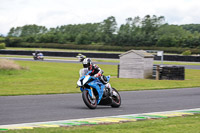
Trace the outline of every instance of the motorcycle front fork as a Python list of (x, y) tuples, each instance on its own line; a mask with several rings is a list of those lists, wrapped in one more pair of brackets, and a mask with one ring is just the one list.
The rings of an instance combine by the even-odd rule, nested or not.
[(92, 98), (94, 101), (95, 97), (93, 91), (93, 89), (94, 88), (90, 87), (92, 95), (91, 99)]

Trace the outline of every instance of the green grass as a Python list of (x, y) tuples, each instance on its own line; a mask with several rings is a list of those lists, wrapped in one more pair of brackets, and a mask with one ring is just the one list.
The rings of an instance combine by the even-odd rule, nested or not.
[(117, 124), (104, 125), (86, 126), (81, 126), (54, 128), (38, 128), (30, 130), (12, 130), (5, 132), (8, 133), (106, 133), (104, 132), (111, 133), (160, 133), (200, 133), (200, 115), (192, 115), (194, 116), (178, 117), (171, 118), (156, 120), (152, 120), (142, 121), (132, 122)]
[[(15, 61), (19, 64), (29, 69), (27, 70), (11, 70), (7, 71), (1, 70), (0, 73), (0, 95), (16, 95), (37, 94), (46, 94), (63, 93), (67, 93), (80, 92), (78, 87), (77, 89), (76, 87), (76, 83), (78, 79), (79, 75), (79, 69), (83, 66), (80, 64), (57, 63), (43, 62), (39, 62), (19, 61)], [(106, 65), (101, 67), (101, 68), (109, 71), (107, 73), (112, 73), (114, 74), (113, 70), (108, 70), (108, 67), (110, 67)]]
[(117, 87), (117, 89), (125, 91), (138, 90), (143, 90), (160, 89), (164, 89), (181, 88), (198, 87), (200, 86), (200, 70), (185, 69), (185, 76), (186, 76), (185, 80), (163, 80), (145, 79), (118, 79), (116, 78), (112, 79), (112, 85)]
[[(83, 66), (80, 64), (60, 63), (46, 62), (38, 61), (40, 62), (22, 61), (15, 61), (19, 64), (28, 69), (22, 70), (0, 70), (0, 95), (24, 95), (45, 94), (68, 93), (76, 93), (80, 92), (79, 88), (76, 88), (76, 83), (79, 77), (79, 70)], [(192, 70), (186, 69), (186, 80), (182, 81), (176, 80), (161, 80), (157, 81), (152, 79), (127, 79), (117, 78), (117, 66), (113, 65), (99, 65), (104, 71), (106, 75), (111, 75), (111, 79), (110, 82), (112, 86), (116, 88), (120, 91), (142, 90), (157, 89), (170, 89), (175, 88), (196, 87), (200, 87), (200, 70)]]

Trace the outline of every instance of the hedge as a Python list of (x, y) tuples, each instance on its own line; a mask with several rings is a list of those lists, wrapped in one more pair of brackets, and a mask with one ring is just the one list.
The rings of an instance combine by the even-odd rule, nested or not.
[(5, 42), (5, 38), (4, 37), (0, 37), (0, 43), (1, 43)]
[(0, 49), (5, 49), (5, 43), (0, 43)]
[(15, 47), (26, 47), (43, 48), (50, 48), (67, 49), (85, 50), (92, 50), (109, 51), (120, 51), (122, 52), (127, 51), (132, 49), (139, 50), (155, 50), (164, 51), (166, 53), (175, 53), (180, 54), (184, 52), (185, 51), (190, 50), (192, 54), (200, 54), (200, 48), (190, 48), (172, 47), (138, 47), (124, 46), (120, 46), (102, 45), (84, 45), (68, 44), (64, 44), (46, 43), (27, 43), (23, 42), (25, 43), (20, 43)]

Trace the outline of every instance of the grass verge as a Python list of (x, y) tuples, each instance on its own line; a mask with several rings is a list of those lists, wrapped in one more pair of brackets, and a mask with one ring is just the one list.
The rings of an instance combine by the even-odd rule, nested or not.
[(105, 125), (85, 126), (79, 126), (55, 128), (35, 128), (32, 130), (10, 130), (6, 132), (9, 133), (89, 133), (87, 132), (94, 133), (103, 133), (107, 132), (124, 133), (170, 133), (199, 133), (200, 131), (200, 114), (197, 115), (181, 117), (176, 117), (164, 119), (153, 120), (141, 121), (124, 123), (116, 124)]
[[(82, 64), (58, 63), (48, 62), (36, 61), (38, 62), (24, 61), (15, 61), (20, 65), (24, 67), (30, 69), (18, 70), (11, 70), (7, 71), (3, 70), (0, 70), (0, 95), (24, 95), (47, 94), (70, 93), (78, 93), (80, 92), (79, 88), (76, 88), (76, 83), (79, 77), (78, 73), (80, 68), (82, 68)], [(186, 69), (186, 80), (183, 81), (179, 80), (161, 80), (157, 81), (152, 79), (127, 79), (117, 78), (117, 66), (113, 65), (99, 65), (104, 71), (106, 75), (111, 75), (111, 82), (110, 80), (111, 85), (120, 91), (145, 90), (156, 89), (164, 89), (181, 88), (196, 87), (200, 87), (200, 70), (194, 70)]]

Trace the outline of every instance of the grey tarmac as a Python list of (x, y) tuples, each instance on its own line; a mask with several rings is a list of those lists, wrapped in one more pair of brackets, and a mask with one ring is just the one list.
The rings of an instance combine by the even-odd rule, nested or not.
[(52, 121), (85, 118), (110, 116), (119, 115), (132, 114), (167, 111), (187, 109), (200, 108), (200, 88), (183, 88), (181, 89), (154, 90), (138, 91), (126, 91), (120, 92), (122, 99), (122, 104), (120, 108), (112, 108), (109, 106), (98, 106), (95, 110), (91, 110), (87, 108), (82, 99), (81, 93), (73, 94), (66, 94), (44, 95), (36, 95), (14, 96), (0, 96), (0, 125), (14, 124), (36, 122)]

